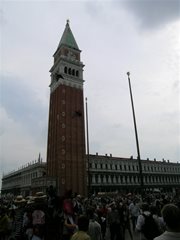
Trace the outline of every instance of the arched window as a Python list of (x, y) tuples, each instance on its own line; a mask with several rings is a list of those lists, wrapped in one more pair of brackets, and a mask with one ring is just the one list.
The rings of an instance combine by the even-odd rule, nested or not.
[(73, 68), (72, 73), (73, 77), (75, 74), (75, 70)]
[(127, 183), (127, 176), (125, 176), (125, 183)]
[(70, 69), (69, 67), (68, 72), (71, 76), (71, 68)]
[(76, 70), (76, 76), (79, 77), (79, 72), (80, 71)]
[(68, 74), (67, 73), (67, 67), (64, 68), (64, 73)]
[(97, 185), (98, 181), (98, 175), (95, 175), (95, 182)]

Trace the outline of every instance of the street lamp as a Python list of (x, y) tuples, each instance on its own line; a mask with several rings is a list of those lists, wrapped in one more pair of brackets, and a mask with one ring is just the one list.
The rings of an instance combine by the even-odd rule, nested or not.
[(136, 122), (135, 113), (133, 99), (131, 86), (130, 77), (130, 72), (127, 72), (129, 86), (130, 94), (131, 102), (132, 106), (133, 118), (134, 123), (135, 135), (136, 141), (137, 153), (137, 157), (139, 168), (140, 184), (141, 190), (141, 194), (143, 190), (143, 179), (142, 168), (140, 154), (139, 145), (138, 136)]

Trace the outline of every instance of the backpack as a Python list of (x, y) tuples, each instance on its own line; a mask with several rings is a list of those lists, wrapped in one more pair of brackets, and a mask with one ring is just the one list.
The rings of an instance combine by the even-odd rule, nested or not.
[(156, 237), (160, 235), (161, 233), (159, 229), (158, 225), (152, 215), (153, 214), (148, 215), (142, 214), (145, 220), (145, 222), (143, 226), (142, 225), (142, 230), (141, 230), (144, 235), (147, 239), (148, 240), (152, 240)]

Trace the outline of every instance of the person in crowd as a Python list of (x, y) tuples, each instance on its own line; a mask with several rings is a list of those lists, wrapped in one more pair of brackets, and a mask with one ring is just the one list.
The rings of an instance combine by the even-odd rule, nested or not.
[(157, 237), (153, 240), (179, 240), (180, 238), (180, 210), (176, 205), (172, 204), (168, 204), (164, 206), (162, 210), (162, 216), (166, 225), (166, 231), (158, 237)]
[(25, 239), (30, 240), (31, 240), (33, 233), (32, 217), (32, 210), (30, 205), (28, 205), (30, 204), (26, 205), (25, 211), (23, 217), (23, 230), (25, 238)]
[(150, 211), (154, 219), (158, 226), (159, 230), (161, 234), (164, 232), (166, 227), (165, 228), (165, 223), (162, 216), (159, 216), (159, 208), (155, 207), (157, 206), (151, 205), (150, 207)]
[(101, 198), (101, 205), (97, 212), (98, 216), (98, 222), (100, 223), (101, 227), (102, 235), (103, 239), (105, 239), (106, 229), (106, 220), (108, 211), (107, 204), (107, 199), (103, 198)]
[(78, 231), (72, 235), (71, 240), (91, 240), (90, 236), (87, 233), (89, 226), (89, 219), (86, 217), (88, 216), (82, 215), (78, 217)]
[(7, 240), (8, 238), (9, 233), (10, 229), (9, 230), (10, 224), (10, 220), (7, 213), (7, 209), (4, 206), (0, 206), (0, 239), (3, 240)]
[(155, 205), (157, 213), (160, 218), (161, 215), (162, 205), (163, 205), (158, 197), (156, 200), (155, 198)]
[(106, 229), (106, 215), (103, 214), (103, 210), (102, 212), (101, 209), (97, 209), (97, 221), (100, 225), (101, 227), (102, 239), (104, 240), (105, 239)]
[(95, 214), (94, 216), (95, 209), (91, 207), (92, 208), (87, 209), (87, 216), (89, 219), (89, 224), (88, 233), (91, 238), (91, 240), (102, 240), (102, 237), (101, 226), (95, 219)]
[(111, 209), (107, 214), (107, 225), (109, 228), (110, 232), (110, 236), (111, 240), (117, 239), (122, 240), (122, 223), (120, 221), (120, 215), (119, 210), (116, 203), (114, 202), (110, 205)]
[(130, 236), (131, 240), (133, 240), (132, 230), (131, 229), (130, 217), (130, 213), (129, 208), (126, 201), (124, 201), (122, 206), (121, 207), (120, 211), (121, 213), (121, 219), (123, 231), (123, 239), (125, 240), (125, 233), (126, 229), (127, 229)]
[(63, 239), (62, 238), (63, 227), (64, 221), (63, 203), (63, 197), (58, 197), (60, 196), (55, 195), (54, 199), (50, 208), (47, 205), (46, 213), (45, 211), (46, 217), (46, 239), (57, 240)]
[(13, 234), (14, 228), (15, 214), (15, 210), (17, 207), (15, 205), (11, 204), (9, 204), (8, 214), (9, 220), (9, 226), (10, 232), (9, 233), (9, 237)]
[(84, 211), (83, 204), (82, 203), (82, 199), (81, 195), (80, 195), (76, 193), (74, 198), (73, 199), (73, 206), (75, 214), (78, 216), (82, 215)]
[(50, 215), (50, 217), (53, 215), (54, 207), (56, 203), (55, 204), (56, 200), (56, 191), (55, 189), (51, 184), (47, 190), (47, 201), (48, 215)]
[(136, 230), (141, 233), (141, 239), (144, 240), (153, 240), (154, 238), (155, 237), (160, 235), (161, 233), (159, 229), (159, 227), (150, 211), (149, 205), (147, 203), (143, 203), (142, 206), (142, 212), (138, 217), (136, 226)]
[(63, 202), (64, 221), (63, 226), (63, 231), (62, 238), (63, 240), (67, 240), (71, 239), (71, 237), (75, 232), (77, 229), (76, 221), (73, 207), (72, 196), (72, 190), (70, 190), (66, 192), (64, 201)]
[[(51, 229), (51, 231), (49, 231), (51, 238), (51, 240), (61, 240), (62, 238), (63, 229), (64, 221), (63, 203), (63, 197), (61, 197), (57, 196), (56, 199), (54, 207), (53, 215), (50, 219), (51, 225), (50, 223)], [(49, 227), (49, 223), (48, 221), (48, 225)]]
[(23, 240), (24, 235), (23, 228), (23, 216), (25, 211), (26, 201), (23, 197), (22, 195), (18, 195), (14, 201), (15, 205), (16, 205), (14, 219), (14, 232), (13, 236), (14, 234), (14, 239), (19, 240)]
[(137, 199), (135, 199), (130, 203), (129, 207), (131, 218), (132, 223), (133, 231), (135, 231), (136, 223), (137, 223), (137, 219), (140, 213), (139, 200), (140, 199), (135, 198)]
[(45, 225), (46, 221), (45, 208), (45, 204), (46, 194), (45, 196), (43, 192), (37, 192), (35, 198), (34, 211), (32, 213), (32, 223), (34, 231), (32, 232), (36, 231), (36, 233), (38, 228), (38, 237), (43, 238), (45, 234)]
[(42, 240), (42, 238), (43, 240), (42, 235), (38, 226), (33, 226), (33, 234), (31, 238), (31, 240)]

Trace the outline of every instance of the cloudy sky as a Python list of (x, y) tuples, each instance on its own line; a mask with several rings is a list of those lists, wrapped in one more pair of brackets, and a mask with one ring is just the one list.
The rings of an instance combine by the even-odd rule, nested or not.
[(0, 124), (0, 176), (36, 159), (40, 151), (44, 162), (46, 159), (47, 134), (48, 122), (50, 70), (53, 63), (53, 55), (57, 47), (66, 24), (66, 20), (70, 19), (70, 26), (79, 47), (82, 51), (81, 57), (84, 64), (84, 96), (88, 98), (89, 130), (90, 153), (108, 154), (123, 157), (137, 156), (132, 112), (126, 71), (131, 71), (131, 82), (134, 100), (139, 140), (141, 157), (160, 160), (165, 159), (174, 162), (180, 161), (180, 40), (180, 0), (158, 0), (94, 1), (4, 1), (0, 0)]

